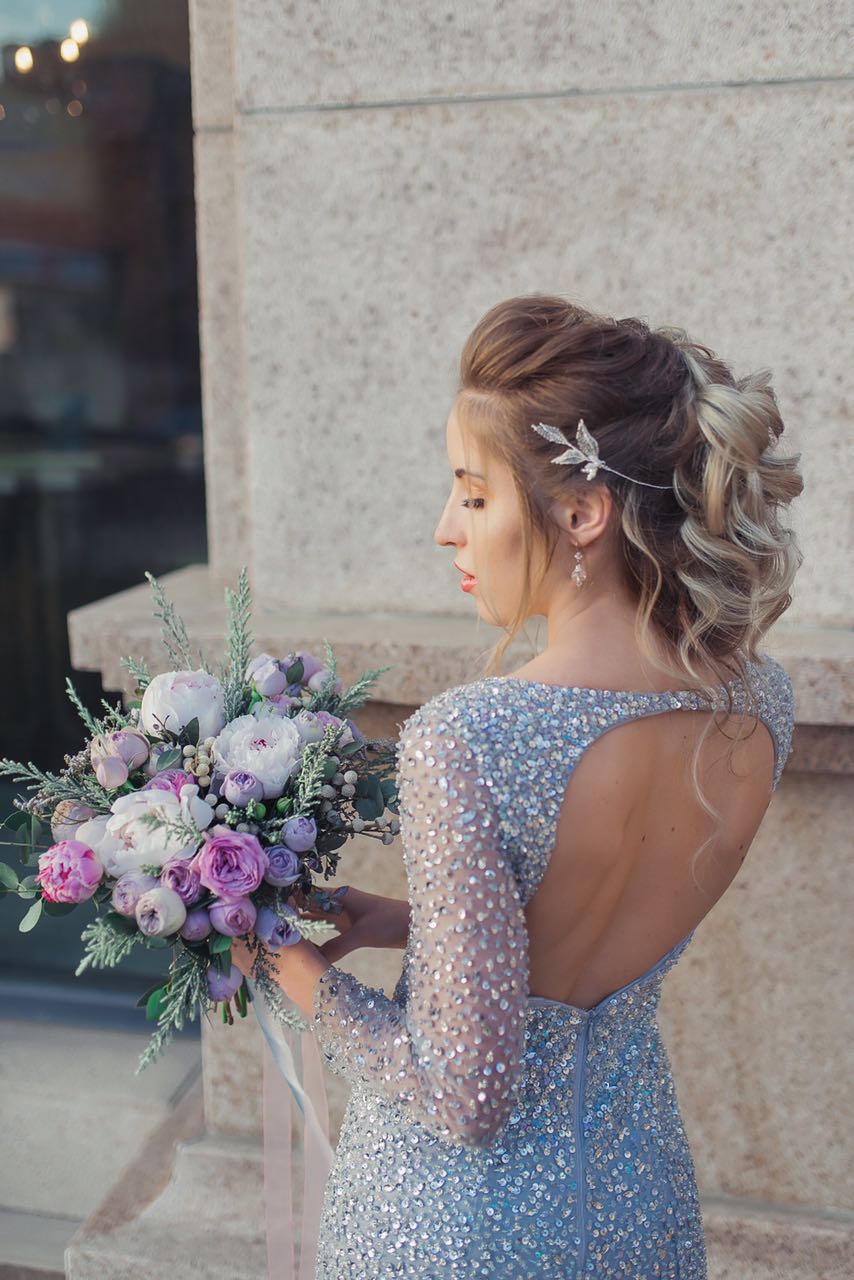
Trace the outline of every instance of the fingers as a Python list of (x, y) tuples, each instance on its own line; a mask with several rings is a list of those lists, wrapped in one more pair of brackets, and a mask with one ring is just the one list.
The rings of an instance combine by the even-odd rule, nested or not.
[(361, 934), (358, 926), (353, 926), (351, 929), (330, 939), (319, 947), (323, 954), (333, 963), (342, 958), (363, 944)]

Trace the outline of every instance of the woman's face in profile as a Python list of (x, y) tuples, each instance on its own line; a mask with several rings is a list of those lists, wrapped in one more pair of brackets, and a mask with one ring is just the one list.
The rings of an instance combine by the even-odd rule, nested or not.
[(454, 563), (467, 575), (473, 575), (473, 582), (462, 576), (460, 581), (471, 587), (468, 593), (477, 603), (478, 614), (494, 626), (506, 625), (512, 617), (522, 593), (525, 573), (522, 538), (522, 513), (511, 473), (506, 464), (481, 452), (472, 437), (465, 432), (454, 406), (447, 419), (446, 443), (452, 478), (451, 491), (434, 534), (437, 545), (454, 547)]

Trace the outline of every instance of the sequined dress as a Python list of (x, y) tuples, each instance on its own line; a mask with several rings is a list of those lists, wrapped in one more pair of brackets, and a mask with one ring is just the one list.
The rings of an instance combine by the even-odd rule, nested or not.
[[(452, 688), (429, 700), (404, 722), (398, 743), (398, 791), (411, 920), (401, 975), (391, 998), (333, 964), (316, 987), (312, 1024), (328, 1066), (352, 1085), (322, 1206), (315, 1280), (389, 1280), (393, 1277), (428, 1277), (432, 1280), (571, 1280), (591, 1276), (638, 1280), (705, 1280), (706, 1256), (694, 1168), (656, 1015), (662, 980), (694, 935), (685, 936), (648, 971), (587, 1010), (529, 994), (527, 939), (523, 910), (543, 877), (555, 838), (566, 782), (585, 749), (611, 727), (658, 712), (711, 707), (702, 692), (630, 693), (550, 685), (499, 675)], [(774, 788), (791, 748), (793, 705), (791, 680), (778, 662), (765, 654), (748, 669), (760, 716), (774, 738)], [(736, 710), (749, 707), (744, 685), (732, 682)]]

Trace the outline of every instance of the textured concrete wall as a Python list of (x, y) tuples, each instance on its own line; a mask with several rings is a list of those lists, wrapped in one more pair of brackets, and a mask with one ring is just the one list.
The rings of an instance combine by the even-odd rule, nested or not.
[(842, 569), (838, 516), (850, 498), (851, 446), (845, 407), (851, 384), (841, 315), (847, 310), (845, 139), (853, 111), (841, 3), (722, 3), (709, 10), (672, 2), (634, 6), (593, 2), (382, 6), (374, 0), (296, 6), (252, 0), (193, 0), (193, 41), (209, 501), (213, 568), (227, 575), (248, 560), (256, 587), (271, 601), (307, 607), (469, 612), (432, 532), (448, 491), (444, 428), (462, 342), (483, 311), (505, 296), (537, 290), (556, 291), (599, 310), (684, 326), (731, 361), (737, 374), (770, 365), (793, 447), (803, 447), (806, 491), (795, 520), (807, 558), (789, 622), (848, 626), (854, 617), (854, 583)]

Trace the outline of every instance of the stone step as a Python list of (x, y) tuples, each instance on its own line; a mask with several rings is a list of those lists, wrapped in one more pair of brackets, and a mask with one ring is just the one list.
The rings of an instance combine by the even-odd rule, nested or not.
[(709, 1264), (709, 1280), (850, 1280), (854, 1275), (854, 1214), (839, 1212), (830, 1213), (798, 1207), (790, 1208), (733, 1200), (720, 1196), (704, 1196), (701, 1201)]
[(0, 1209), (0, 1280), (64, 1280), (64, 1250), (80, 1224), (79, 1219), (69, 1216)]

